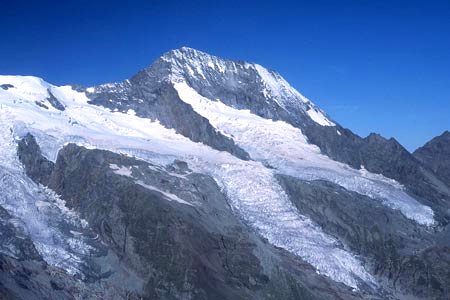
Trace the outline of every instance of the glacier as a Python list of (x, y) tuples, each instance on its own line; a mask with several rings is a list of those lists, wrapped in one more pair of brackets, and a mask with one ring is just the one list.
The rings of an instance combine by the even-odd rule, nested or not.
[[(85, 278), (81, 270), (83, 265), (83, 258), (93, 254), (94, 250), (87, 241), (93, 237), (87, 228), (87, 222), (65, 206), (65, 202), (52, 191), (35, 183), (27, 177), (16, 155), (16, 144), (11, 127), (13, 120), (8, 118), (12, 115), (4, 113), (4, 106), (0, 110), (0, 188), (2, 192), (0, 196), (0, 203), (14, 218), (12, 222), (14, 226), (20, 228), (25, 236), (30, 236), (38, 252), (49, 264), (59, 267), (80, 278)], [(71, 233), (68, 238), (65, 232), (69, 227)], [(80, 233), (82, 235), (74, 234), (74, 232)]]
[[(17, 188), (34, 196), (23, 196), (29, 201), (20, 207), (12, 205), (17, 200), (2, 196), (2, 204), (19, 220), (29, 220), (24, 224), (30, 232), (38, 228), (43, 232), (51, 231), (50, 236), (58, 236), (57, 229), (38, 213), (32, 216), (25, 215), (26, 210), (37, 211), (33, 206), (41, 189), (26, 177), (16, 156), (15, 140), (30, 132), (35, 136), (46, 157), (54, 161), (59, 150), (67, 143), (74, 143), (90, 148), (102, 149), (133, 156), (161, 166), (171, 163), (175, 158), (186, 161), (192, 170), (212, 175), (228, 197), (232, 208), (248, 225), (271, 243), (297, 255), (315, 267), (317, 272), (357, 289), (360, 281), (376, 285), (376, 279), (366, 270), (358, 257), (342, 247), (335, 238), (323, 232), (320, 227), (296, 209), (276, 180), (275, 175), (281, 173), (307, 180), (325, 180), (334, 182), (350, 190), (366, 195), (394, 209), (398, 209), (407, 217), (422, 225), (430, 226), (434, 224), (433, 211), (408, 195), (400, 184), (388, 178), (362, 170), (355, 170), (346, 165), (336, 162), (321, 154), (318, 148), (308, 143), (301, 131), (284, 122), (264, 119), (244, 110), (239, 110), (201, 96), (180, 78), (174, 76), (172, 83), (182, 99), (189, 104), (218, 130), (231, 137), (252, 156), (253, 160), (244, 161), (226, 152), (220, 152), (200, 143), (196, 143), (155, 121), (139, 117), (132, 113), (115, 112), (103, 107), (91, 105), (85, 93), (76, 91), (69, 86), (53, 86), (36, 77), (0, 76), (0, 84), (10, 84), (15, 87), (4, 90), (0, 89), (0, 127), (1, 131), (0, 162), (2, 169), (2, 187), (12, 196)], [(51, 242), (49, 236), (41, 237), (36, 232), (32, 238), (43, 245), (40, 250), (46, 260), (75, 273), (80, 261), (70, 248), (70, 243), (81, 245), (82, 255), (89, 252), (89, 247), (80, 240)], [(61, 111), (46, 102), (47, 109), (37, 105), (36, 101), (46, 101), (49, 91), (64, 105), (65, 110)], [(225, 71), (225, 67), (215, 62), (209, 62), (209, 66)], [(334, 125), (323, 115), (319, 115), (325, 126)], [(71, 218), (77, 221), (82, 231), (82, 223), (75, 214)], [(201, 68), (194, 68), (192, 72), (200, 73)], [(55, 203), (45, 197), (44, 202)], [(21, 186), (13, 185), (17, 181)]]
[(253, 114), (247, 110), (239, 110), (226, 105), (219, 101), (213, 101), (200, 95), (184, 81), (179, 79), (174, 81), (174, 85), (179, 94), (181, 99), (192, 106), (196, 112), (208, 119), (215, 128), (226, 135), (232, 136), (236, 143), (250, 154), (252, 158), (276, 168), (279, 173), (296, 177), (305, 180), (325, 180), (333, 182), (347, 189), (370, 197), (381, 202), (387, 206), (401, 211), (404, 215), (420, 224), (430, 226), (434, 224), (434, 214), (432, 209), (420, 203), (405, 192), (404, 187), (394, 180), (385, 177), (379, 174), (370, 173), (364, 169), (356, 170), (342, 163), (337, 162), (320, 153), (320, 149), (316, 146), (308, 143), (307, 138), (302, 134), (301, 130), (283, 121), (274, 121), (262, 118)]

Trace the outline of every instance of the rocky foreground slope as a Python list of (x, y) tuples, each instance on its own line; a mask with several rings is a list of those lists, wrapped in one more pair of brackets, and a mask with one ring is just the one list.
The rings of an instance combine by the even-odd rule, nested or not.
[(257, 64), (225, 60), (190, 48), (182, 48), (165, 53), (149, 67), (123, 82), (92, 87), (54, 86), (36, 77), (0, 76), (0, 240), (0, 295), (7, 299), (388, 299), (445, 299), (450, 293), (450, 191), (445, 162), (446, 140), (429, 143), (412, 155), (393, 139), (388, 140), (376, 134), (363, 138), (340, 126), (309, 100), (292, 88), (280, 75)]

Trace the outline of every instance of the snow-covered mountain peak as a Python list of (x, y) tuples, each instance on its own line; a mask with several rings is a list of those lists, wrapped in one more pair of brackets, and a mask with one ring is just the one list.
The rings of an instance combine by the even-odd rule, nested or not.
[(230, 73), (239, 71), (238, 70), (236, 63), (206, 53), (201, 51), (186, 47), (181, 47), (181, 48), (172, 50), (162, 55), (161, 60), (169, 63), (173, 74), (180, 76), (193, 77), (198, 77), (202, 79), (207, 79), (206, 74), (215, 71), (223, 74), (226, 72)]
[(41, 78), (32, 76), (0, 76), (0, 98), (20, 103), (30, 103), (35, 106), (38, 106), (44, 109), (52, 111), (63, 111), (65, 108), (63, 104), (54, 96), (53, 91), (55, 87), (45, 81)]
[[(31, 133), (47, 160), (55, 161), (58, 152), (68, 143), (75, 143), (91, 149), (101, 149), (132, 156), (148, 163), (155, 169), (169, 171), (174, 161), (184, 162), (191, 171), (210, 177), (227, 198), (229, 206), (245, 225), (275, 246), (282, 248), (308, 263), (320, 274), (355, 289), (377, 285), (377, 279), (353, 243), (360, 243), (342, 237), (324, 221), (342, 219), (358, 232), (371, 220), (363, 218), (365, 212), (383, 217), (379, 227), (367, 227), (375, 242), (379, 237), (379, 230), (386, 236), (391, 233), (390, 227), (403, 225), (426, 234), (438, 224), (442, 215), (433, 203), (410, 192), (409, 187), (382, 172), (375, 153), (379, 152), (388, 158), (392, 152), (404, 158), (408, 155), (394, 139), (387, 140), (376, 133), (360, 140), (329, 120), (323, 112), (298, 92), (279, 74), (257, 64), (223, 59), (194, 49), (184, 47), (166, 53), (152, 65), (129, 80), (86, 88), (52, 85), (37, 77), (23, 76), (0, 76), (0, 178), (12, 178), (8, 181), (0, 180), (0, 190), (7, 191), (3, 204), (16, 218), (23, 219), (26, 226), (33, 228), (39, 188), (25, 176), (16, 148), (17, 141)], [(172, 204), (181, 204), (180, 211), (210, 205), (206, 202), (189, 202), (189, 194), (177, 195), (178, 185), (150, 185), (137, 178), (136, 170), (123, 164), (109, 164), (109, 171), (161, 196)], [(79, 271), (78, 256), (65, 260), (74, 250), (65, 243), (54, 243), (51, 238), (32, 232), (32, 237), (46, 261), (74, 273)], [(335, 160), (318, 145), (322, 141), (348, 156), (345, 146), (354, 139), (368, 159), (355, 166)], [(26, 203), (20, 203), (14, 193), (20, 188), (30, 193)], [(63, 234), (43, 216), (42, 227), (49, 226), (53, 235)], [(313, 211), (325, 211), (326, 218), (312, 212), (308, 205), (317, 205)], [(190, 177), (175, 173), (176, 180), (188, 181)], [(14, 182), (26, 182), (24, 187), (15, 187)], [(367, 248), (374, 248), (370, 234), (367, 239), (370, 243)], [(311, 196), (314, 201), (298, 202)], [(354, 214), (357, 218), (345, 220)]]
[(249, 109), (257, 113), (262, 110), (270, 118), (279, 118), (280, 112), (284, 111), (284, 114), (290, 114), (299, 119), (306, 118), (322, 126), (336, 126), (324, 112), (289, 84), (281, 75), (258, 64), (242, 61), (234, 61), (220, 58), (192, 48), (183, 47), (165, 53), (156, 64), (151, 67), (153, 69), (162, 65), (169, 70), (169, 81), (174, 82), (184, 81), (204, 96), (214, 101), (219, 100), (227, 104), (240, 109)]
[(41, 90), (47, 91), (45, 90), (51, 86), (41, 78), (33, 76), (22, 76), (4, 75), (0, 75), (0, 86), (3, 90), (8, 91), (11, 93), (21, 93), (26, 98), (30, 98), (26, 96), (27, 93), (33, 94), (38, 93), (43, 91)]
[(214, 56), (202, 51), (192, 48), (185, 46), (179, 48), (170, 50), (161, 56), (168, 59), (173, 58), (183, 58), (181, 57), (189, 58), (194, 59), (192, 58), (197, 58), (214, 57)]

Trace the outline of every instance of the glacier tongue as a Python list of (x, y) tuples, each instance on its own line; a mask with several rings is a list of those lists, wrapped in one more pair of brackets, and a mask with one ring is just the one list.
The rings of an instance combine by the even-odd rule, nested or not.
[(370, 197), (381, 202), (387, 206), (401, 211), (406, 217), (423, 225), (434, 225), (434, 214), (431, 208), (420, 203), (405, 192), (400, 184), (379, 174), (373, 174), (364, 170), (355, 170), (344, 164), (332, 160), (328, 157), (321, 154), (319, 148), (308, 143), (306, 138), (299, 129), (282, 121), (274, 121), (262, 118), (251, 113), (247, 110), (238, 110), (226, 105), (219, 101), (212, 101), (200, 95), (183, 80), (177, 80), (174, 85), (181, 99), (192, 106), (196, 112), (208, 119), (213, 126), (225, 134), (231, 136), (237, 144), (249, 153), (252, 158), (276, 168), (277, 172), (306, 180), (327, 180), (340, 185), (347, 189)]
[(229, 198), (233, 209), (241, 216), (246, 223), (252, 227), (272, 244), (285, 249), (299, 256), (312, 265), (317, 268), (318, 272), (354, 288), (358, 288), (358, 281), (362, 280), (370, 284), (375, 284), (375, 280), (364, 268), (356, 257), (338, 246), (338, 241), (326, 234), (308, 218), (301, 215), (289, 200), (287, 195), (277, 182), (271, 170), (256, 162), (251, 162), (244, 164), (222, 164), (211, 170), (214, 176)]

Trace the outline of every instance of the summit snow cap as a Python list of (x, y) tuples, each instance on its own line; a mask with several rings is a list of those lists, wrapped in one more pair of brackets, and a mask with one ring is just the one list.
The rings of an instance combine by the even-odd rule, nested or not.
[[(314, 122), (322, 126), (335, 126), (335, 123), (330, 120), (323, 111), (289, 84), (281, 75), (258, 64), (240, 61), (233, 61), (220, 58), (201, 51), (186, 47), (169, 51), (162, 56), (161, 60), (170, 64), (171, 74), (171, 80), (177, 82), (183, 79), (205, 96), (211, 96), (212, 93), (204, 90), (216, 89), (227, 90), (228, 97), (233, 99), (219, 98), (225, 103), (233, 101), (236, 108), (249, 108), (253, 105), (268, 105), (289, 114), (300, 112)], [(247, 91), (247, 99), (241, 99), (236, 95), (238, 91), (241, 93)], [(226, 91), (219, 91), (220, 95)], [(244, 102), (258, 102), (256, 103), (242, 103)]]

